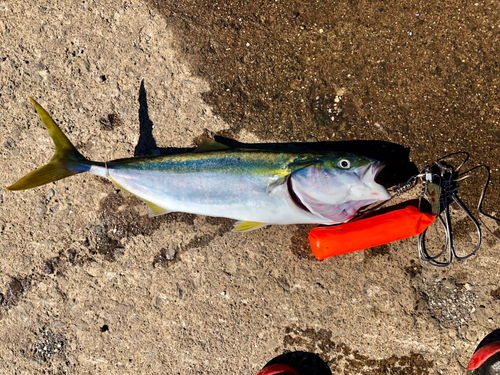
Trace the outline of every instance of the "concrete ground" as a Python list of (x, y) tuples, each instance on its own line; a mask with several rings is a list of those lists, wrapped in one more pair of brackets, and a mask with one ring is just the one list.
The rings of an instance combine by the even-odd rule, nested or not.
[[(285, 352), (302, 351), (318, 354), (334, 374), (464, 374), (468, 361), (482, 337), (500, 326), (500, 244), (485, 230), (483, 247), (475, 257), (440, 270), (418, 260), (416, 237), (377, 248), (317, 262), (308, 249), (307, 235), (312, 226), (273, 226), (244, 234), (231, 232), (232, 221), (179, 213), (149, 219), (145, 204), (101, 179), (85, 174), (26, 191), (0, 193), (0, 374), (255, 374), (271, 359)], [(467, 50), (468, 56), (443, 51), (441, 69), (453, 77), (446, 65), (470, 64), (456, 75), (469, 84), (448, 97), (452, 105), (460, 95), (468, 96), (474, 84), (488, 87), (474, 99), (475, 116), (485, 121), (446, 124), (447, 114), (437, 111), (439, 137), (428, 136), (434, 148), (442, 135), (445, 146), (425, 152), (425, 131), (414, 129), (412, 106), (423, 91), (408, 92), (406, 87), (419, 82), (400, 75), (398, 86), (388, 82), (399, 109), (378, 106), (375, 118), (363, 104), (377, 102), (359, 81), (344, 89), (339, 85), (331, 92), (344, 95), (347, 108), (340, 122), (323, 118), (316, 109), (297, 120), (301, 128), (294, 133), (274, 126), (265, 96), (243, 109), (234, 124), (221, 114), (231, 106), (220, 85), (225, 76), (215, 77), (207, 61), (206, 76), (195, 60), (207, 51), (194, 48), (179, 25), (192, 23), (198, 31), (205, 27), (177, 9), (166, 11), (170, 2), (120, 1), (45, 2), (0, 0), (0, 184), (5, 187), (51, 159), (53, 144), (27, 97), (32, 96), (45, 107), (84, 156), (99, 162), (173, 148), (193, 148), (206, 134), (229, 134), (238, 141), (250, 143), (304, 140), (388, 140), (412, 149), (410, 156), (420, 167), (425, 160), (464, 148), (474, 154), (473, 164), (486, 161), (492, 169), (493, 179), (486, 211), (498, 217), (498, 112), (498, 82), (478, 82), (484, 70), (498, 72), (498, 55), (483, 53), (497, 46), (500, 12), (493, 2), (479, 2), (461, 11), (487, 24), (488, 29), (459, 27), (452, 16), (446, 32), (481, 35), (482, 43)], [(471, 246), (475, 233), (466, 225), (457, 225), (457, 242)], [(420, 44), (416, 47), (421, 67), (429, 50)], [(349, 13), (350, 21), (362, 25), (369, 19)], [(489, 227), (498, 234), (498, 222), (484, 217)], [(468, 193), (478, 198), (481, 188), (479, 182)], [(384, 107), (388, 113), (388, 124), (379, 123), (376, 116), (384, 117)], [(376, 91), (381, 93), (388, 88), (377, 79)], [(455, 137), (447, 137), (444, 126), (452, 126)], [(198, 4), (197, 13), (216, 11)], [(392, 16), (396, 18), (405, 10), (397, 8)], [(438, 241), (438, 233), (431, 233), (429, 240)], [(255, 55), (238, 63), (248, 65)], [(433, 119), (430, 111), (420, 121)], [(353, 33), (340, 36), (347, 42)], [(293, 100), (301, 101), (300, 89)], [(458, 12), (454, 3), (448, 12)], [(286, 21), (273, 19), (278, 26)]]

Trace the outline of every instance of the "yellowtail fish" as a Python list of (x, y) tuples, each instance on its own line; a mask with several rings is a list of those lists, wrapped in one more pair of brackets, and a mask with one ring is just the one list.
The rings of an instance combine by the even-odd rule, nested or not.
[(35, 100), (31, 99), (37, 111), (55, 144), (55, 153), (49, 163), (30, 173), (11, 186), (7, 190), (22, 190), (37, 187), (78, 173), (87, 172), (109, 179), (118, 187), (141, 199), (148, 205), (151, 217), (175, 211), (229, 218), (238, 220), (233, 230), (242, 232), (257, 229), (270, 224), (303, 224), (308, 223), (333, 224), (349, 221), (361, 207), (390, 198), (386, 189), (373, 180), (384, 165), (373, 159), (350, 154), (328, 153), (293, 153), (273, 151), (233, 149), (209, 139), (192, 152), (174, 155), (129, 158), (110, 161), (105, 163), (91, 161), (82, 156), (60, 129), (50, 116)]

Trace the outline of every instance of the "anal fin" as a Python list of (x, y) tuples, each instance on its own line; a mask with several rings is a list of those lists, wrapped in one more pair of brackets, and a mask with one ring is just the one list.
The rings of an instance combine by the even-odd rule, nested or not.
[(161, 215), (166, 214), (173, 211), (171, 211), (169, 210), (159, 206), (151, 202), (141, 199), (147, 204), (149, 212), (149, 217), (153, 217)]
[(242, 221), (237, 221), (234, 226), (235, 227), (231, 230), (234, 232), (245, 232), (252, 231), (258, 229), (259, 229), (268, 225), (267, 223), (258, 222)]

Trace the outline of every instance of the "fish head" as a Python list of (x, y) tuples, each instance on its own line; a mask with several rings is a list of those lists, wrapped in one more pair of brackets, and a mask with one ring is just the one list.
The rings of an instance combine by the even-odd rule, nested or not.
[(355, 155), (327, 155), (319, 159), (316, 163), (293, 172), (290, 178), (289, 189), (292, 189), (296, 199), (313, 214), (325, 218), (329, 222), (345, 222), (351, 219), (361, 207), (383, 200), (389, 199), (390, 195), (384, 187), (376, 182), (375, 178), (385, 165), (377, 160)]

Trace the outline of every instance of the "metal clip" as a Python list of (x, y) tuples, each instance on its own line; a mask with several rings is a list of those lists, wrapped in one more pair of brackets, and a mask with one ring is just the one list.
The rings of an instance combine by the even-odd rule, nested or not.
[[(435, 185), (440, 188), (440, 192), (439, 205), (433, 204), (434, 202), (430, 201), (444, 230), (445, 236), (445, 243), (442, 250), (439, 254), (431, 256), (426, 248), (425, 241), (427, 229), (418, 236), (418, 247), (420, 258), (435, 266), (444, 267), (450, 265), (453, 259), (464, 260), (474, 255), (479, 250), (482, 239), (481, 229), (478, 222), (457, 196), (457, 181), (466, 177), (458, 176), (458, 170), (462, 167), (469, 157), (468, 153), (455, 153), (439, 160), (434, 163), (434, 167), (438, 173), (431, 173), (432, 167), (428, 167), (425, 176), (426, 187), (425, 192), (429, 193), (429, 186)], [(459, 207), (472, 222), (477, 230), (478, 238), (478, 242), (473, 251), (464, 256), (459, 256), (456, 251), (453, 239), (453, 234), (451, 217), (450, 212), (450, 205), (454, 202)], [(457, 154), (465, 154), (466, 158), (457, 169), (447, 165), (444, 161)], [(429, 199), (426, 193), (423, 198)]]

